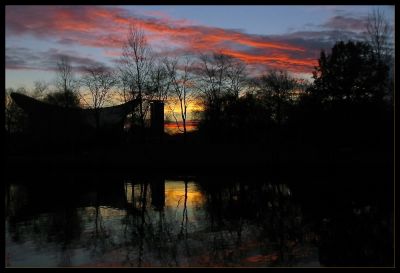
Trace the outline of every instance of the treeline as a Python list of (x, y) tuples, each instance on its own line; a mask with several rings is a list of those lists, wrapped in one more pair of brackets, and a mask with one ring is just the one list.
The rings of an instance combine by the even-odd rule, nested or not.
[[(329, 52), (322, 51), (311, 82), (296, 78), (286, 71), (266, 71), (259, 76), (251, 76), (245, 63), (233, 57), (219, 53), (206, 53), (196, 56), (160, 57), (150, 47), (142, 30), (131, 26), (118, 66), (113, 69), (97, 64), (83, 68), (80, 78), (76, 78), (71, 64), (67, 57), (62, 57), (57, 65), (57, 78), (52, 92), (47, 84), (40, 82), (35, 83), (34, 96), (44, 101), (66, 107), (85, 107), (98, 109), (109, 103), (125, 102), (134, 99), (139, 101), (138, 109), (129, 116), (131, 132), (135, 133), (145, 129), (151, 100), (167, 101), (166, 110), (176, 122), (181, 121), (185, 142), (188, 136), (186, 121), (195, 117), (201, 121), (196, 136), (204, 143), (260, 143), (275, 149), (295, 149), (314, 150), (324, 154), (328, 150), (362, 150), (366, 148), (378, 151), (392, 143), (393, 117), (393, 58), (387, 30), (375, 29), (376, 21), (384, 23), (383, 18), (376, 15), (370, 18), (369, 28), (370, 40), (365, 42), (353, 41), (338, 41)], [(25, 118), (20, 109), (8, 98), (6, 102), (6, 130), (10, 133), (22, 130)], [(200, 104), (203, 110), (189, 115), (190, 104)], [(24, 92), (20, 90), (7, 89), (7, 94), (13, 91)]]

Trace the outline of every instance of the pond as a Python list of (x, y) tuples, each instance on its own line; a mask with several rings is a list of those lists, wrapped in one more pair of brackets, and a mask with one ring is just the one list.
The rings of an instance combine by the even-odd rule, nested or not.
[(308, 186), (314, 191), (296, 185), (263, 177), (226, 177), (216, 176), (198, 177), (182, 176), (170, 177), (160, 176), (111, 176), (57, 177), (33, 183), (27, 181), (11, 180), (6, 184), (6, 267), (311, 267), (334, 266), (391, 266), (393, 249), (393, 218), (390, 212), (385, 213), (381, 203), (343, 198), (338, 199), (333, 190), (325, 187)]

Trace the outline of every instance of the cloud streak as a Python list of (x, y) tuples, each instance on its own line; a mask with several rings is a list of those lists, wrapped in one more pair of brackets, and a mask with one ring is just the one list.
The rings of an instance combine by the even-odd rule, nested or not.
[[(77, 45), (104, 49), (105, 55), (112, 58), (116, 57), (118, 50), (122, 48), (130, 25), (135, 25), (146, 31), (149, 42), (153, 44), (160, 43), (176, 51), (189, 52), (196, 54), (208, 51), (218, 51), (242, 60), (249, 64), (263, 67), (269, 69), (286, 69), (293, 72), (310, 73), (317, 62), (320, 50), (331, 46), (335, 37), (331, 29), (316, 32), (292, 33), (283, 35), (267, 36), (249, 34), (238, 30), (226, 29), (197, 25), (190, 21), (173, 19), (159, 12), (145, 15), (133, 13), (122, 7), (108, 6), (104, 7), (100, 6), (6, 6), (6, 37), (30, 35), (39, 39), (49, 39), (63, 45)], [(351, 34), (350, 29), (360, 29), (361, 23), (353, 18), (343, 20), (342, 16), (334, 16), (322, 28), (335, 28), (339, 27), (345, 29)], [(23, 68), (25, 64), (9, 47), (6, 51), (6, 69), (12, 69)]]
[(61, 56), (67, 56), (69, 59), (74, 70), (80, 72), (85, 71), (86, 67), (100, 64), (106, 66), (106, 65), (94, 60), (90, 58), (79, 56), (78, 53), (73, 51), (63, 52), (57, 49), (51, 48), (47, 50), (35, 52), (28, 48), (22, 47), (18, 47), (14, 48), (6, 48), (6, 57), (5, 61), (7, 69), (26, 70), (38, 70), (51, 71), (53, 72), (57, 70), (57, 64), (59, 61)]
[(359, 18), (355, 17), (346, 16), (340, 15), (336, 15), (338, 16), (331, 17), (327, 22), (320, 26), (331, 29), (345, 30), (358, 31), (362, 32), (366, 30), (367, 19), (368, 20), (367, 16)]

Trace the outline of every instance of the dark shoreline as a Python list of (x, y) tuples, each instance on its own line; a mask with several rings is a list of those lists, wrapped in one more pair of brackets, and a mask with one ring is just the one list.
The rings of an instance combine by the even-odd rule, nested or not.
[[(179, 154), (185, 152), (173, 147), (161, 149), (144, 149), (132, 155), (129, 150), (123, 152), (112, 150), (88, 154), (73, 154), (69, 153), (57, 154), (23, 154), (5, 155), (5, 177), (26, 177), (50, 174), (110, 174), (133, 175), (138, 176), (143, 175), (147, 176), (152, 175), (181, 176), (189, 177), (194, 176), (220, 175), (234, 177), (263, 176), (267, 174), (272, 177), (286, 178), (307, 177), (331, 177), (336, 174), (350, 175), (363, 173), (391, 178), (394, 176), (394, 162), (389, 155), (384, 153), (374, 154), (350, 154), (338, 153), (327, 155), (323, 157), (286, 152), (279, 153), (267, 152), (261, 148), (257, 151), (248, 146), (240, 151), (234, 151), (228, 146), (219, 146), (218, 150), (212, 148), (206, 150), (202, 147), (197, 147), (195, 152), (191, 152), (189, 157), (181, 158)], [(190, 147), (192, 151), (196, 147)]]

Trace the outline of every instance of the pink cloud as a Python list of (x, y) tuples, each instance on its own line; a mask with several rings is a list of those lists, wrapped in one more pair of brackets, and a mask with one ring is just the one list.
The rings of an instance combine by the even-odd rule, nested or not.
[[(166, 43), (190, 52), (199, 53), (206, 51), (222, 50), (227, 54), (251, 64), (267, 65), (272, 68), (281, 69), (286, 69), (298, 72), (311, 72), (316, 60), (310, 59), (307, 48), (286, 42), (278, 42), (268, 38), (232, 30), (195, 25), (190, 21), (183, 19), (179, 20), (173, 19), (166, 14), (158, 12), (148, 14), (158, 17), (131, 16), (125, 8), (115, 7), (85, 6), (6, 6), (6, 36), (32, 35), (39, 38), (54, 38), (61, 43), (68, 44), (78, 44), (84, 46), (101, 48), (105, 49), (105, 55), (115, 57), (125, 41), (128, 29), (131, 24), (138, 26), (148, 33), (147, 37), (150, 43), (162, 40)], [(246, 50), (237, 50), (236, 47), (246, 47)]]

